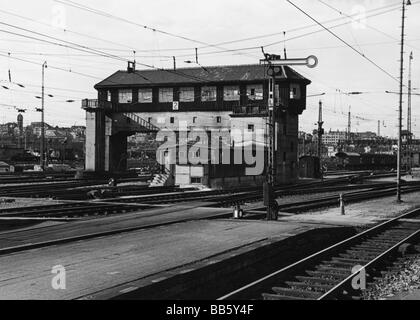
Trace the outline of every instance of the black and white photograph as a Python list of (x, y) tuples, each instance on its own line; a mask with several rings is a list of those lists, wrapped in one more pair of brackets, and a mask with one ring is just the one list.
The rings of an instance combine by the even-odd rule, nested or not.
[(394, 301), (420, 300), (420, 121), (420, 0), (152, 0), (39, 0), (1, 0), (0, 11), (0, 300), (80, 300), (84, 301), (137, 300), (138, 306), (153, 307), (151, 319), (254, 318), (268, 306), (276, 311), (284, 304), (299, 301), (295, 308), (311, 300)]

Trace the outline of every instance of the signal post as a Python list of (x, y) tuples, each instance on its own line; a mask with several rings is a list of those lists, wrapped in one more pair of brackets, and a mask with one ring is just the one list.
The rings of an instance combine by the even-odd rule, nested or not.
[(268, 64), (267, 75), (269, 78), (268, 90), (269, 94), (267, 108), (267, 130), (266, 144), (268, 148), (266, 171), (266, 180), (263, 187), (263, 192), (264, 204), (267, 209), (267, 220), (278, 220), (278, 205), (275, 199), (276, 172), (277, 164), (277, 147), (278, 143), (276, 140), (277, 135), (276, 131), (277, 125), (278, 127), (276, 116), (280, 108), (279, 90), (276, 84), (276, 78), (282, 76), (284, 71), (282, 66), (301, 65), (305, 65), (313, 69), (318, 63), (318, 59), (314, 56), (310, 56), (306, 58), (290, 59), (281, 59), (281, 55), (273, 55), (267, 54), (263, 51), (265, 58), (259, 62)]

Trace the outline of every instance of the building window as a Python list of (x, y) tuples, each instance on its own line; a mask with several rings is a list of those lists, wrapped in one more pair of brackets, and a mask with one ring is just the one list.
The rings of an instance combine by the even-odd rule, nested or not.
[(224, 101), (239, 101), (240, 99), (239, 87), (237, 86), (225, 86), (224, 89)]
[(173, 124), (174, 122), (174, 117), (170, 117), (170, 123)]
[(290, 87), (290, 99), (299, 99), (301, 98), (300, 87), (298, 84), (291, 84)]
[(201, 184), (202, 182), (202, 178), (200, 177), (191, 177), (191, 183), (194, 184)]
[(263, 100), (263, 86), (261, 85), (248, 85), (247, 88), (247, 96), (249, 100)]
[(118, 102), (121, 103), (131, 103), (132, 101), (132, 90), (130, 89), (123, 89), (118, 91)]
[(196, 123), (197, 117), (193, 117), (193, 123)]
[(138, 102), (141, 103), (152, 103), (153, 97), (152, 99), (153, 94), (152, 93), (152, 89), (150, 88), (146, 88), (148, 89), (141, 88), (143, 89), (139, 89), (138, 94)]
[(216, 119), (217, 123), (221, 123), (221, 116), (217, 116)]
[(254, 128), (254, 124), (248, 124), (248, 131), (253, 132), (254, 132), (255, 126)]
[(180, 88), (179, 94), (179, 98), (180, 102), (194, 102), (194, 89), (193, 87), (190, 87), (186, 88)]
[(111, 93), (111, 91), (108, 90), (107, 93), (107, 101), (110, 102), (111, 102), (111, 96), (112, 98)]
[(216, 101), (216, 95), (217, 97), (216, 91), (216, 87), (214, 86), (211, 87), (207, 86), (201, 88), (201, 99), (203, 102), (210, 101)]
[(168, 103), (173, 102), (173, 88), (159, 88), (159, 102), (162, 103)]
[(294, 144), (292, 141), (290, 145), (291, 151), (292, 153), (294, 150)]

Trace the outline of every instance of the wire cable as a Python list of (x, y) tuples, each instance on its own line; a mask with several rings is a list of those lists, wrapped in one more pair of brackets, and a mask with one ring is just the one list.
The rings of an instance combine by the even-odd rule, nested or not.
[(375, 62), (359, 51), (343, 39), (326, 27), (321, 23), (296, 5), (292, 2), (289, 0), (286, 1), (288, 2), (305, 15), (312, 20), (318, 24), (328, 32), (358, 54), (375, 66), (377, 68), (394, 80), (398, 82), (400, 82), (400, 80), (395, 77), (390, 73), (380, 66)]

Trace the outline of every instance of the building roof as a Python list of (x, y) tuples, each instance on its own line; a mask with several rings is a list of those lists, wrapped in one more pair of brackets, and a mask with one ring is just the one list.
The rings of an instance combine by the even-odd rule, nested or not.
[[(42, 126), (42, 122), (31, 122), (30, 127), (40, 127)], [(52, 128), (52, 126), (47, 123), (44, 123), (44, 127), (47, 128)]]
[[(125, 70), (121, 70), (116, 72), (104, 80), (95, 85), (95, 89), (111, 87), (132, 86), (174, 85), (172, 84), (188, 84), (224, 82), (235, 82), (242, 81), (247, 82), (264, 80), (268, 79), (266, 72), (267, 66), (255, 64), (252, 65), (216, 66), (201, 68), (179, 68), (175, 71), (170, 69), (148, 70), (137, 70), (133, 73), (129, 73)], [(307, 85), (312, 82), (289, 67), (285, 66), (283, 69), (283, 76), (279, 77), (281, 79), (288, 79), (304, 81)]]

